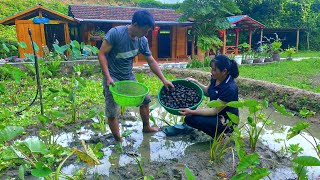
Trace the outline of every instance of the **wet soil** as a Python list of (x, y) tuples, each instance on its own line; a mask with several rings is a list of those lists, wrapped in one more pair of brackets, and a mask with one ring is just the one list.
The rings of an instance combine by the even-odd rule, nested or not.
[[(127, 111), (126, 116), (119, 117), (123, 128), (133, 131), (133, 135), (126, 138), (123, 144), (123, 148), (125, 152), (119, 152), (116, 147), (117, 143), (112, 136), (110, 132), (102, 133), (98, 131), (94, 131), (86, 141), (87, 144), (94, 144), (99, 142), (103, 143), (105, 156), (102, 161), (104, 165), (100, 165), (95, 167), (88, 166), (81, 162), (77, 163), (77, 158), (73, 155), (65, 164), (65, 168), (61, 170), (66, 174), (71, 174), (75, 172), (77, 168), (85, 168), (85, 174), (82, 179), (143, 179), (137, 164), (132, 158), (126, 155), (127, 152), (133, 152), (142, 158), (141, 163), (146, 176), (152, 176), (156, 179), (186, 179), (185, 171), (185, 167), (189, 167), (197, 179), (228, 179), (234, 175), (238, 160), (235, 151), (228, 150), (221, 160), (214, 162), (210, 161), (210, 145), (211, 137), (199, 131), (195, 130), (189, 134), (170, 137), (166, 137), (163, 132), (159, 132), (151, 134), (141, 132), (141, 122), (134, 116)], [(278, 154), (267, 147), (263, 143), (259, 142), (256, 152), (260, 155), (260, 163), (257, 167), (265, 167), (272, 171), (281, 168), (288, 168), (290, 165), (290, 160), (286, 157)], [(78, 132), (75, 130), (79, 129), (76, 124), (70, 124), (65, 127), (58, 130), (61, 133), (73, 131), (74, 135), (73, 139), (68, 143), (68, 147), (76, 147), (81, 148), (80, 135), (86, 132)], [(4, 177), (17, 177), (17, 169), (10, 169)], [(81, 122), (81, 127), (91, 129), (92, 120), (86, 120)], [(37, 127), (32, 127), (27, 129), (29, 135), (37, 135)], [(228, 146), (234, 147), (234, 143), (228, 143)], [(30, 175), (25, 179), (34, 179)], [(159, 146), (158, 142), (165, 143)], [(246, 145), (249, 153), (248, 143)], [(292, 173), (289, 176), (295, 177)], [(107, 173), (102, 171), (108, 171)]]

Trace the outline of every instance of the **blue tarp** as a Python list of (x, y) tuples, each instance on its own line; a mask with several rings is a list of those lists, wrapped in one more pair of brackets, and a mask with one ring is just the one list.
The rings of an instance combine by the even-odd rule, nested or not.
[(235, 22), (239, 21), (240, 20), (246, 16), (244, 15), (238, 15), (240, 16), (235, 16), (227, 17), (228, 21), (232, 24)]

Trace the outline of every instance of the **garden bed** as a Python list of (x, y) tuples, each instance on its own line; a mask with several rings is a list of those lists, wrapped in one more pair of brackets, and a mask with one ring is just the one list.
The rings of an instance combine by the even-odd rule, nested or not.
[[(46, 118), (38, 118), (40, 109), (38, 103), (20, 115), (13, 116), (7, 113), (9, 118), (2, 121), (5, 127), (5, 122), (11, 125), (21, 125), (28, 126), (27, 132), (20, 140), (46, 134), (53, 130), (57, 142), (66, 149), (82, 149), (81, 140), (85, 140), (87, 144), (93, 144), (102, 143), (100, 165), (91, 166), (77, 160), (76, 156), (71, 156), (66, 162), (61, 170), (62, 174), (77, 175), (90, 179), (138, 179), (142, 177), (137, 162), (143, 168), (145, 176), (152, 176), (156, 179), (186, 179), (185, 168), (189, 167), (194, 175), (200, 179), (210, 179), (229, 178), (236, 174), (235, 170), (239, 167), (238, 150), (233, 141), (227, 143), (228, 137), (221, 143), (234, 148), (226, 151), (221, 160), (212, 161), (210, 147), (212, 143), (211, 138), (203, 133), (196, 130), (189, 134), (173, 137), (166, 137), (162, 131), (154, 134), (142, 134), (142, 123), (139, 117), (137, 108), (128, 108), (124, 116), (120, 116), (121, 122), (121, 132), (126, 135), (121, 147), (114, 140), (110, 131), (106, 127), (103, 115), (103, 100), (100, 74), (88, 77), (79, 77), (81, 73), (68, 73), (69, 79), (60, 73), (58, 78), (42, 78), (44, 95), (45, 111)], [(242, 144), (248, 156), (242, 158), (248, 159), (255, 158), (255, 162), (250, 162), (244, 168), (256, 167), (261, 169), (253, 172), (270, 171), (271, 179), (282, 178), (296, 178), (290, 163), (292, 157), (288, 156), (289, 148), (283, 145), (283, 141), (288, 144), (301, 143), (308, 153), (313, 149), (308, 147), (308, 143), (301, 138), (292, 142), (283, 138), (287, 136), (289, 130), (294, 123), (300, 121), (295, 117), (289, 117), (285, 123), (280, 122), (286, 117), (276, 115), (269, 118), (275, 120), (274, 129), (264, 129), (257, 143), (255, 154), (248, 154), (252, 152), (248, 138), (239, 138), (245, 140)], [(29, 97), (33, 94), (30, 87), (35, 87), (35, 81), (24, 79), (20, 82), (9, 81), (5, 85), (11, 88), (7, 92), (12, 100), (19, 104), (27, 105)], [(165, 69), (164, 73), (168, 80), (172, 80), (176, 77), (181, 78), (192, 76), (206, 84), (210, 79), (210, 73), (187, 69)], [(150, 68), (134, 68), (134, 72), (145, 72), (136, 74), (138, 79), (150, 87), (150, 95), (156, 95), (162, 84), (155, 76), (149, 76)], [(158, 106), (150, 113), (160, 127), (166, 126), (164, 119), (172, 124), (179, 123), (182, 119), (178, 116), (172, 116)], [(50, 148), (51, 156), (43, 156), (39, 154), (33, 154), (30, 158), (37, 157), (44, 162), (52, 162), (50, 158), (52, 155), (58, 161), (65, 157), (65, 153), (61, 154), (62, 149), (51, 145), (45, 145)], [(18, 163), (10, 165), (3, 177), (16, 177), (18, 173)], [(251, 84), (258, 85), (257, 81), (241, 78), (238, 81), (240, 92), (244, 82), (251, 83), (247, 91), (252, 91)], [(249, 116), (248, 112), (241, 110), (240, 116), (240, 123), (245, 123)], [(14, 111), (19, 108), (9, 101), (1, 105), (7, 105), (9, 110)], [(310, 132), (316, 132), (314, 137), (319, 138), (317, 123), (310, 127)], [(92, 120), (91, 109), (95, 107), (98, 111)], [(62, 66), (64, 73), (74, 65)], [(273, 114), (276, 109), (269, 109), (266, 114)], [(260, 84), (261, 88), (275, 88)], [(317, 177), (319, 174), (309, 174), (309, 177)], [(30, 178), (30, 169), (25, 174)], [(310, 172), (318, 172), (319, 169), (314, 169)], [(137, 155), (137, 159), (135, 159), (132, 155)], [(50, 167), (55, 170), (56, 165)], [(215, 153), (222, 152), (216, 149)], [(6, 147), (0, 146), (0, 150)], [(311, 139), (313, 137), (304, 135)], [(203, 102), (203, 106), (208, 105)], [(286, 148), (282, 152), (281, 148)]]

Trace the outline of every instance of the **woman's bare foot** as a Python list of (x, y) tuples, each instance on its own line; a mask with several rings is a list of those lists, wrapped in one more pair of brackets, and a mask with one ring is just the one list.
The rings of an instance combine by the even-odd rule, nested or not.
[(145, 133), (149, 133), (156, 132), (160, 131), (160, 128), (158, 127), (143, 127), (143, 130), (141, 130)]

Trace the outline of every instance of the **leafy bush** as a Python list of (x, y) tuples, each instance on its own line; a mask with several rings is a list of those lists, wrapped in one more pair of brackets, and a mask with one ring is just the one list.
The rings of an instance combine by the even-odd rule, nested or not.
[(11, 40), (5, 39), (0, 39), (0, 58), (6, 58), (16, 56), (18, 55), (18, 48), (17, 50), (18, 45), (17, 42)]

